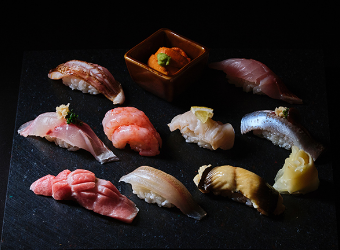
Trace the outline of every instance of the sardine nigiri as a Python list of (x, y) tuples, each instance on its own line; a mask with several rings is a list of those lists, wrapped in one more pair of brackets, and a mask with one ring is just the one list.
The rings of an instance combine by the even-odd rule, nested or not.
[(288, 89), (277, 75), (264, 64), (258, 61), (252, 59), (236, 58), (232, 58), (217, 62), (209, 63), (209, 67), (214, 69), (221, 70), (225, 72), (230, 83), (234, 84), (238, 87), (242, 87), (244, 91), (248, 92), (252, 90), (254, 94), (265, 94), (274, 99), (280, 99), (289, 103), (301, 104), (302, 100), (292, 93)]
[(147, 166), (141, 166), (130, 173), (121, 177), (119, 181), (123, 181), (132, 185), (133, 193), (137, 194), (138, 198), (144, 199), (149, 203), (156, 203), (160, 206), (165, 206), (170, 207), (172, 204), (180, 209), (185, 214), (189, 217), (199, 220), (203, 218), (206, 214), (206, 213), (193, 199), (186, 187), (178, 180), (174, 177), (160, 170)]
[(309, 153), (315, 161), (324, 149), (323, 145), (313, 139), (307, 131), (301, 126), (296, 125), (285, 118), (277, 116), (274, 111), (270, 110), (260, 110), (244, 115), (241, 120), (241, 127), (240, 125), (241, 135), (251, 131), (256, 135), (260, 137), (263, 137), (269, 140), (274, 144), (284, 148), (288, 150), (294, 145), (303, 150)]

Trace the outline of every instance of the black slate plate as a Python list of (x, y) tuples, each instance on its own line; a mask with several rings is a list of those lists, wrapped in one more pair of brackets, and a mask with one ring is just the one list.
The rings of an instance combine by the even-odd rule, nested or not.
[[(120, 161), (101, 165), (86, 151), (69, 152), (41, 138), (14, 136), (2, 235), (2, 248), (33, 248), (37, 249), (56, 248), (228, 248), (337, 248), (336, 210), (333, 195), (334, 184), (330, 150), (326, 150), (316, 162), (320, 180), (320, 188), (314, 192), (301, 196), (283, 195), (286, 212), (277, 218), (262, 216), (254, 209), (221, 197), (201, 193), (192, 181), (200, 165), (211, 164), (215, 166), (228, 164), (245, 168), (259, 175), (272, 185), (277, 172), (283, 165), (290, 152), (252, 134), (240, 135), (240, 122), (243, 115), (256, 110), (273, 109), (278, 106), (297, 107), (302, 115), (302, 122), (316, 139), (329, 148), (330, 141), (322, 51), (315, 50), (255, 50), (211, 49), (209, 62), (218, 61), (233, 57), (253, 58), (266, 64), (286, 83), (287, 87), (305, 102), (301, 105), (292, 105), (267, 97), (244, 92), (228, 83), (223, 72), (206, 68), (200, 80), (173, 102), (169, 103), (143, 90), (131, 80), (124, 61), (124, 54), (127, 50), (32, 51), (24, 53), (16, 123), (16, 130), (24, 123), (45, 112), (54, 111), (56, 106), (69, 103), (82, 120), (90, 125), (102, 141), (119, 157)], [(60, 82), (48, 79), (47, 74), (50, 69), (71, 59), (78, 59), (99, 64), (107, 68), (123, 86), (126, 96), (126, 101), (123, 106), (133, 106), (145, 112), (163, 139), (161, 154), (155, 157), (143, 157), (128, 148), (120, 150), (114, 148), (103, 132), (101, 122), (106, 112), (116, 106), (102, 95), (93, 96), (72, 90)], [(74, 170), (78, 168), (89, 169), (99, 178), (110, 180), (122, 193), (135, 202), (140, 211), (131, 225), (97, 214), (69, 201), (57, 201), (50, 197), (37, 196), (28, 188), (37, 179), (48, 174), (56, 175), (64, 169)], [(120, 177), (142, 165), (148, 165), (162, 170), (174, 176), (186, 186), (197, 202), (208, 214), (201, 222), (187, 217), (176, 208), (160, 208), (154, 204), (149, 204), (134, 195), (129, 184), (118, 182)], [(235, 147), (227, 151), (220, 150), (212, 151), (185, 142), (179, 131), (170, 132), (167, 125), (175, 115), (186, 112), (192, 105), (214, 107), (214, 119), (231, 123), (236, 131)]]

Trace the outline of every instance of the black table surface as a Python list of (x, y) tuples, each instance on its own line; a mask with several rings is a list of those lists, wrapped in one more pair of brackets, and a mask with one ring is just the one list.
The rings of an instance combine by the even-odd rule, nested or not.
[[(30, 37), (28, 31), (23, 41), (29, 41), (29, 45), (16, 41), (14, 48), (7, 51), (11, 65), (5, 77), (5, 91), (0, 92), (2, 106), (0, 128), (1, 137), (0, 151), (1, 155), (0, 174), (2, 236), (1, 249), (23, 248), (27, 249), (64, 248), (227, 248), (338, 248), (335, 193), (338, 188), (337, 178), (338, 172), (334, 159), (336, 137), (334, 122), (337, 99), (331, 83), (336, 80), (334, 71), (332, 49), (326, 41), (319, 43), (309, 38), (319, 36), (313, 32), (301, 31), (297, 43), (278, 32), (269, 36), (272, 42), (264, 38), (249, 47), (245, 40), (247, 36), (232, 29), (232, 39), (209, 30), (208, 25), (203, 26), (207, 34), (175, 25), (158, 25), (144, 28), (129, 26), (135, 33), (124, 32), (125, 40), (110, 42), (79, 43), (75, 41), (76, 36), (71, 36), (69, 44), (60, 45), (63, 39), (51, 42), (47, 35)], [(273, 145), (268, 141), (249, 135), (240, 135), (240, 120), (244, 114), (261, 109), (273, 109), (278, 106), (293, 106), (299, 109), (304, 124), (314, 137), (325, 145), (327, 149), (316, 162), (320, 180), (319, 190), (303, 196), (283, 195), (286, 210), (282, 216), (275, 218), (261, 216), (256, 210), (224, 198), (200, 193), (195, 186), (192, 179), (201, 165), (208, 164), (219, 165), (230, 164), (248, 169), (260, 175), (270, 184), (274, 184), (274, 178), (290, 152)], [(228, 84), (224, 73), (206, 68), (198, 82), (171, 103), (164, 101), (142, 89), (132, 81), (126, 68), (123, 56), (126, 51), (155, 31), (165, 26), (210, 48), (209, 62), (235, 57), (253, 58), (263, 62), (279, 75), (293, 92), (304, 100), (303, 105), (292, 105), (264, 96), (254, 95)], [(134, 106), (144, 111), (160, 134), (164, 144), (158, 157), (142, 157), (127, 148), (123, 150), (116, 150), (105, 137), (100, 122), (106, 111), (117, 106), (102, 96), (93, 96), (72, 90), (57, 81), (47, 79), (48, 70), (69, 59), (78, 59), (100, 64), (108, 68), (123, 85), (127, 98), (123, 106)], [(47, 197), (37, 196), (28, 189), (31, 183), (46, 174), (56, 174), (65, 169), (85, 168), (94, 172), (97, 177), (109, 180), (125, 195), (135, 202), (140, 211), (131, 225), (93, 213), (72, 202), (60, 202)], [(20, 137), (16, 131), (21, 124), (44, 112), (53, 111), (57, 105), (69, 103), (120, 159), (121, 161), (102, 165), (94, 160), (86, 151), (70, 152), (42, 139)], [(158, 168), (175, 176), (186, 186), (200, 206), (207, 211), (208, 216), (199, 222), (187, 217), (176, 208), (169, 209), (146, 203), (133, 194), (130, 185), (118, 181), (121, 176), (141, 165), (148, 165)], [(166, 124), (176, 115), (186, 111), (193, 105), (200, 105), (214, 108), (214, 119), (231, 123), (235, 130), (236, 136), (234, 148), (227, 151), (211, 151), (185, 142), (178, 131), (170, 133)], [(22, 32), (30, 25), (23, 23)], [(286, 45), (278, 44), (283, 39)], [(120, 26), (119, 31), (127, 30)], [(212, 36), (219, 38), (213, 41)]]

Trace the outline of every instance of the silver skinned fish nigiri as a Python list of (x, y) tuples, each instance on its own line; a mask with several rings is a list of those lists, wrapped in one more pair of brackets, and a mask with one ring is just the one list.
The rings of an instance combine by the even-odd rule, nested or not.
[(245, 115), (241, 120), (241, 135), (251, 131), (256, 135), (260, 137), (263, 137), (269, 140), (274, 144), (284, 148), (288, 150), (294, 145), (310, 154), (315, 161), (324, 149), (322, 145), (313, 139), (303, 126), (297, 123), (292, 122), (285, 118), (280, 116), (276, 115), (275, 111), (269, 110), (263, 110), (259, 111), (256, 111)]

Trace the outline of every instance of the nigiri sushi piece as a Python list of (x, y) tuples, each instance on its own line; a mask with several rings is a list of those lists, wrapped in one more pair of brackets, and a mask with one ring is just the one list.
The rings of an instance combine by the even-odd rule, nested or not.
[(41, 114), (33, 120), (25, 123), (19, 127), (18, 132), (20, 135), (25, 137), (30, 136), (36, 136), (43, 137), (61, 147), (66, 148), (70, 151), (75, 151), (81, 149), (88, 151), (102, 164), (106, 162), (116, 161), (120, 159), (110, 150), (104, 144), (90, 127), (89, 125), (77, 119), (75, 114), (69, 110), (69, 104), (67, 105), (62, 105), (56, 108), (56, 112), (48, 112)]
[(185, 214), (189, 217), (199, 220), (206, 216), (206, 212), (194, 201), (192, 196), (184, 185), (176, 178), (162, 171), (149, 166), (141, 166), (130, 173), (121, 177), (119, 181), (123, 181), (132, 185), (133, 193), (142, 199), (149, 203), (156, 203), (160, 207), (171, 207), (175, 206), (181, 210)]
[(56, 176), (50, 175), (45, 176), (35, 181), (30, 187), (30, 188), (36, 195), (51, 196), (56, 200), (75, 200), (82, 206), (89, 210), (91, 210), (102, 215), (114, 218), (127, 223), (131, 223), (136, 216), (139, 210), (133, 202), (119, 192), (117, 188), (109, 181), (102, 179), (96, 178), (95, 174), (87, 170), (82, 169), (78, 169), (72, 172), (68, 169), (61, 172)]
[(288, 158), (286, 159), (282, 169), (279, 170), (275, 178), (274, 188), (281, 193), (298, 194), (305, 194), (314, 191), (318, 188), (319, 184), (318, 172), (316, 168), (313, 160), (310, 154), (309, 154), (295, 146), (292, 146), (292, 151)]
[(49, 71), (48, 76), (50, 79), (57, 80), (62, 79), (63, 83), (67, 86), (69, 86), (72, 90), (76, 89), (82, 91), (83, 93), (96, 94), (102, 93), (104, 95), (115, 104), (121, 104), (125, 101), (125, 97), (124, 92), (121, 85), (112, 75), (106, 68), (96, 64), (78, 60), (71, 60), (59, 65), (55, 68)]
[(140, 155), (145, 156), (154, 156), (160, 153), (159, 149), (162, 145), (162, 140), (159, 134), (143, 111), (137, 109), (133, 107), (118, 107), (107, 112), (104, 117), (102, 123), (104, 131), (108, 138), (108, 139), (112, 141), (114, 147), (121, 149), (123, 149), (128, 143), (132, 149), (140, 153)]
[[(284, 148), (288, 150), (294, 145), (303, 150), (311, 155), (314, 161), (315, 161), (324, 149), (322, 145), (314, 140), (302, 125), (297, 122), (288, 118), (283, 117), (276, 114), (275, 111), (269, 110), (263, 110), (250, 113), (242, 117), (241, 122), (241, 134), (244, 134), (250, 131), (253, 131), (254, 135), (265, 138), (269, 140), (274, 144)], [(287, 112), (292, 112), (295, 110), (291, 108)]]
[(254, 94), (264, 94), (274, 99), (279, 99), (293, 104), (301, 104), (302, 100), (292, 93), (288, 89), (277, 75), (271, 70), (267, 66), (260, 62), (252, 59), (236, 58), (232, 58), (217, 62), (209, 63), (209, 67), (218, 70), (223, 70), (227, 74), (226, 78), (227, 77), (230, 83), (238, 87), (242, 87), (245, 92), (248, 92), (252, 90)]
[(272, 215), (279, 215), (285, 210), (285, 206), (283, 204), (283, 199), (279, 192), (267, 183), (259, 176), (252, 172), (245, 169), (228, 165), (214, 167), (210, 165), (204, 165), (198, 169), (198, 174), (192, 179), (202, 193), (207, 193), (211, 192), (215, 195), (220, 195), (231, 198), (232, 200), (240, 202), (257, 209), (261, 214), (269, 216)]
[(225, 124), (212, 120), (211, 117), (207, 117), (205, 122), (202, 122), (191, 110), (182, 114), (175, 116), (168, 125), (171, 132), (176, 131), (174, 130), (179, 129), (182, 135), (185, 139), (187, 143), (197, 143), (198, 146), (212, 150), (215, 150), (219, 148), (226, 150), (233, 148), (235, 137), (235, 133), (233, 128), (231, 124), (227, 123)]

